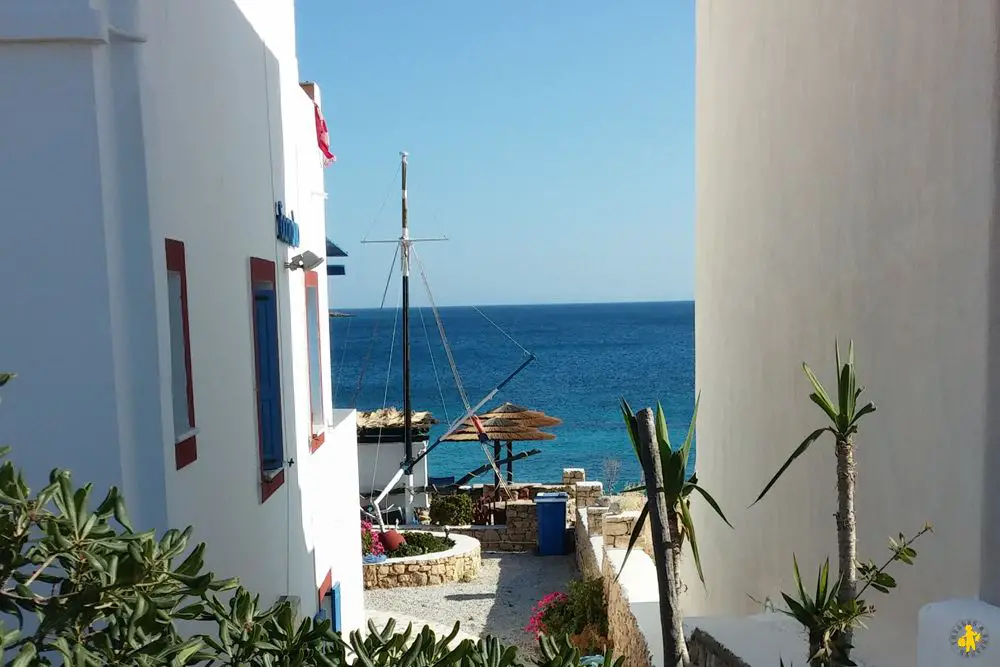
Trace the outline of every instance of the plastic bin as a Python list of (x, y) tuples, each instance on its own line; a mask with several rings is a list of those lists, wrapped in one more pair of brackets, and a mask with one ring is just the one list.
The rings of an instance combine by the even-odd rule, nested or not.
[(538, 554), (542, 556), (559, 555), (565, 555), (566, 514), (568, 499), (568, 494), (564, 492), (538, 493), (535, 498), (537, 517)]

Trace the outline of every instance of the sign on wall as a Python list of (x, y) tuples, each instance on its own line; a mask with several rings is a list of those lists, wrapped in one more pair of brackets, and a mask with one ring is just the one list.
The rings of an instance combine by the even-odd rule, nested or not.
[(300, 242), (299, 225), (294, 221), (294, 212), (289, 212), (289, 215), (285, 215), (282, 202), (278, 201), (275, 206), (276, 210), (276, 235), (279, 240), (293, 247), (298, 247)]

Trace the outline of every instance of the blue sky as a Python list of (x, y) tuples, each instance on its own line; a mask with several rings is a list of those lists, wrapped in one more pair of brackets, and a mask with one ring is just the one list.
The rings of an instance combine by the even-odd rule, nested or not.
[[(417, 247), (439, 306), (692, 299), (693, 292), (694, 216), (694, 2), (654, 0), (519, 0), (511, 2), (346, 0), (297, 0), (300, 77), (319, 83), (337, 162), (326, 170), (328, 234), (349, 253), (347, 276), (331, 279), (331, 308), (378, 306), (388, 273), (393, 246), (359, 244), (370, 228), (370, 238), (395, 238), (399, 236), (398, 151), (409, 151), (410, 222), (415, 237), (448, 236), (450, 241)], [(416, 305), (427, 303), (419, 282), (412, 293)], [(399, 292), (394, 283), (387, 303), (394, 306)]]

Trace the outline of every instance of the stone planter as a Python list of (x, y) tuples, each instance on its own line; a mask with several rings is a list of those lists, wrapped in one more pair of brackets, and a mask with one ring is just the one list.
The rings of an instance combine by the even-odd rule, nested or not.
[[(455, 541), (455, 546), (443, 552), (400, 558), (390, 558), (382, 562), (364, 565), (364, 587), (368, 589), (406, 587), (433, 585), (458, 581), (471, 581), (478, 575), (481, 563), (481, 552), (479, 540), (452, 532), (448, 537)], [(444, 537), (444, 533), (434, 533)]]

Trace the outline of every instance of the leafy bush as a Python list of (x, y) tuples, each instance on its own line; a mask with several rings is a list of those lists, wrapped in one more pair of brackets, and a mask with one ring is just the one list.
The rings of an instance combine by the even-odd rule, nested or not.
[[(493, 638), (474, 643), (470, 639), (449, 647), (458, 631), (457, 623), (450, 637), (439, 640), (430, 630), (394, 632), (394, 622), (380, 630), (369, 623), (370, 634), (364, 638), (355, 631), (346, 641), (332, 631), (329, 620), (298, 619), (288, 601), (261, 609), (258, 597), (240, 587), (236, 579), (221, 580), (203, 571), (204, 543), (190, 548), (191, 529), (166, 531), (158, 540), (152, 531), (135, 533), (128, 518), (124, 498), (112, 487), (96, 508), (91, 508), (92, 485), (74, 488), (69, 471), (53, 470), (46, 486), (33, 494), (10, 460), (0, 464), (0, 638), (6, 664), (15, 667), (40, 667), (44, 665), (166, 667), (204, 664), (249, 667), (370, 667), (377, 664), (404, 667), (524, 667), (514, 647), (505, 647)], [(546, 642), (535, 665), (542, 667), (579, 667), (580, 652), (567, 643)], [(205, 632), (186, 637), (177, 631), (177, 621), (190, 621)], [(0, 373), (0, 387), (12, 378)], [(36, 617), (28, 630), (25, 615)]]
[(602, 579), (586, 579), (570, 581), (567, 593), (552, 593), (544, 597), (533, 609), (533, 613), (525, 630), (539, 638), (543, 636), (564, 637), (586, 654), (603, 650), (607, 647), (608, 620)]
[(387, 555), (392, 558), (415, 556), (446, 551), (455, 545), (454, 540), (422, 531), (409, 531), (404, 533), (405, 541), (400, 547), (395, 550), (389, 551)]
[(473, 505), (470, 495), (461, 493), (443, 496), (435, 496), (432, 500), (430, 510), (430, 518), (433, 524), (443, 526), (459, 526), (471, 524), (473, 519)]
[(532, 608), (532, 614), (526, 627), (524, 628), (525, 632), (532, 634), (539, 640), (544, 634), (550, 634), (549, 630), (544, 621), (546, 613), (550, 607), (563, 603), (567, 600), (567, 596), (563, 593), (559, 592), (554, 592), (546, 595)]

